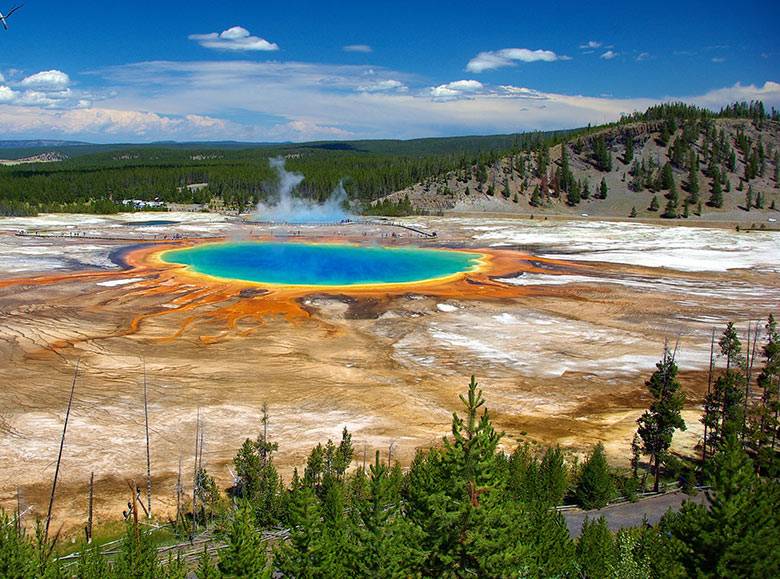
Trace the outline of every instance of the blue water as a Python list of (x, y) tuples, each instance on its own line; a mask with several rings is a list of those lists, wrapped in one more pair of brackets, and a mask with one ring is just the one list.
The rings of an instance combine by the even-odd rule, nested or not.
[(178, 221), (170, 220), (147, 220), (145, 221), (132, 221), (126, 222), (123, 224), (127, 226), (146, 227), (160, 227), (162, 226), (178, 224)]
[(322, 244), (259, 242), (203, 244), (190, 248), (165, 252), (161, 258), (166, 262), (187, 265), (193, 271), (215, 277), (273, 284), (340, 286), (364, 284), (403, 283), (442, 277), (473, 269), (477, 264), (481, 254), (456, 251), (431, 249), (371, 247), (336, 244)]

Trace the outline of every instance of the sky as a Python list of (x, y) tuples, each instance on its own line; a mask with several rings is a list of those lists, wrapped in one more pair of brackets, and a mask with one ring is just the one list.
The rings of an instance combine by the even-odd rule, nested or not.
[[(716, 109), (735, 100), (759, 99), (780, 110), (780, 2), (754, 2), (630, 2), (419, 1), (260, 2), (142, 1), (131, 2), (29, 0), (8, 19), (9, 30), (0, 30), (0, 139), (54, 138), (104, 142), (227, 140), (266, 142), (347, 139), (402, 138), (503, 133), (568, 128), (605, 122), (665, 100), (680, 100)], [(13, 0), (0, 0), (0, 12), (7, 13)]]

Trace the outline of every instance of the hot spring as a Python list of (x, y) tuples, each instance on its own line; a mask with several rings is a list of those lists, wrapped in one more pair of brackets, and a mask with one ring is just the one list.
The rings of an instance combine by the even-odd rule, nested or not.
[(370, 247), (330, 243), (239, 242), (204, 244), (189, 248), (166, 251), (160, 256), (164, 262), (185, 265), (192, 272), (224, 279), (259, 283), (298, 286), (346, 286), (419, 282), (444, 278), (457, 274), (477, 270), (483, 257), (480, 253), (439, 249)]

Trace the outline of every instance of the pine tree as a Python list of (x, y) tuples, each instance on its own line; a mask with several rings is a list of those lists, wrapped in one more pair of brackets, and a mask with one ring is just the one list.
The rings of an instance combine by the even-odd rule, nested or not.
[(735, 437), (731, 436), (725, 441), (722, 449), (713, 458), (710, 464), (708, 482), (711, 488), (707, 493), (709, 505), (686, 501), (679, 512), (671, 512), (664, 516), (660, 524), (661, 533), (667, 538), (665, 548), (683, 566), (686, 576), (751, 577), (771, 577), (780, 575), (780, 519), (777, 514), (780, 503), (777, 481), (762, 481), (756, 476), (753, 465)]
[(214, 563), (206, 547), (205, 546), (203, 551), (198, 559), (198, 566), (195, 571), (196, 579), (220, 579), (221, 575), (217, 567)]
[(632, 218), (636, 218), (637, 216), (637, 211), (635, 206), (633, 206), (630, 213), (629, 217)]
[(689, 173), (687, 183), (687, 189), (689, 193), (699, 193), (699, 180), (698, 175), (699, 171), (698, 158), (695, 152), (691, 151), (689, 158)]
[(616, 559), (616, 548), (613, 537), (603, 516), (594, 520), (586, 517), (577, 543), (576, 554), (580, 577), (612, 577)]
[(711, 188), (711, 194), (708, 203), (709, 206), (718, 208), (722, 207), (723, 203), (723, 198), (720, 175), (717, 171), (716, 174), (713, 176)]
[(155, 579), (162, 574), (162, 567), (157, 558), (157, 552), (149, 534), (141, 531), (138, 527), (134, 527), (132, 523), (127, 523), (123, 542), (114, 564), (114, 572), (118, 577), (140, 579)]
[(630, 164), (633, 159), (634, 155), (634, 147), (633, 138), (630, 134), (626, 134), (625, 140), (626, 140), (625, 150), (623, 162), (626, 165)]
[(659, 203), (657, 195), (654, 195), (648, 208), (649, 211), (656, 212), (659, 210)]
[(564, 496), (568, 487), (568, 473), (564, 461), (563, 453), (559, 447), (555, 446), (547, 449), (542, 459), (539, 469), (539, 475), (538, 480), (541, 492), (539, 499), (551, 506), (557, 506), (561, 504)]
[(530, 205), (534, 207), (539, 207), (542, 203), (542, 198), (540, 190), (538, 183), (534, 189), (530, 201)]
[(673, 171), (670, 163), (668, 161), (663, 167), (660, 174), (659, 179), (658, 188), (668, 190), (674, 186), (674, 182)]
[(753, 206), (753, 198), (754, 200), (752, 186), (753, 185), (749, 185), (745, 197), (745, 209), (746, 211), (750, 211), (752, 206)]
[[(80, 554), (77, 567), (77, 576), (80, 579), (102, 579), (112, 576), (108, 563), (107, 558), (100, 553), (100, 549), (96, 542), (89, 545), (84, 544), (80, 550)], [(0, 576), (7, 577), (12, 577), (0, 572)], [(0, 571), (3, 569), (0, 564)]]
[(601, 199), (605, 199), (607, 198), (608, 188), (605, 178), (602, 177), (602, 178), (599, 189), (599, 198)]
[(667, 203), (664, 211), (660, 217), (667, 218), (674, 218), (678, 217), (678, 211), (679, 199), (676, 187), (673, 181), (669, 192), (667, 196)]
[(680, 392), (680, 384), (677, 378), (678, 369), (672, 353), (665, 347), (662, 360), (656, 364), (657, 369), (645, 384), (653, 399), (649, 408), (637, 421), (639, 427), (638, 433), (642, 441), (642, 451), (651, 457), (651, 463), (654, 469), (654, 491), (658, 493), (661, 465), (670, 447), (675, 430), (686, 430), (686, 426), (681, 414), (685, 399), (684, 394)]
[(599, 509), (607, 505), (615, 495), (615, 488), (607, 463), (602, 442), (598, 443), (584, 465), (575, 492), (578, 503), (585, 509)]
[(755, 414), (755, 449), (759, 466), (771, 476), (777, 476), (780, 469), (775, 447), (780, 434), (780, 421), (778, 417), (780, 413), (780, 332), (774, 316), (770, 314), (766, 327), (766, 342), (763, 347), (764, 365), (757, 379), (757, 384), (762, 393)]
[(220, 559), (218, 567), (220, 573), (230, 577), (270, 577), (271, 573), (266, 563), (266, 557), (261, 536), (255, 526), (255, 517), (252, 506), (246, 501), (242, 501), (234, 513), (228, 527), (225, 538), (227, 547), (220, 552)]

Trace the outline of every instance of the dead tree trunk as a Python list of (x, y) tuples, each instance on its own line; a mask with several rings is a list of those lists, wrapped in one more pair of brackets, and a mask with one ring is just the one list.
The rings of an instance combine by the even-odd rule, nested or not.
[(91, 472), (88, 494), (88, 510), (87, 523), (85, 530), (86, 540), (87, 544), (91, 544), (93, 532), (93, 515), (94, 493), (94, 472)]
[(147, 379), (145, 361), (144, 359), (143, 368), (143, 384), (144, 404), (145, 426), (146, 448), (147, 470), (147, 489), (147, 517), (152, 518), (152, 489), (151, 466), (150, 440), (149, 429), (148, 399), (147, 388)]
[(48, 541), (48, 536), (57, 483), (61, 462), (67, 428), (79, 369), (80, 359), (77, 359), (74, 371), (67, 409), (66, 412), (56, 465), (54, 477), (52, 485), (44, 531), (44, 541)]

